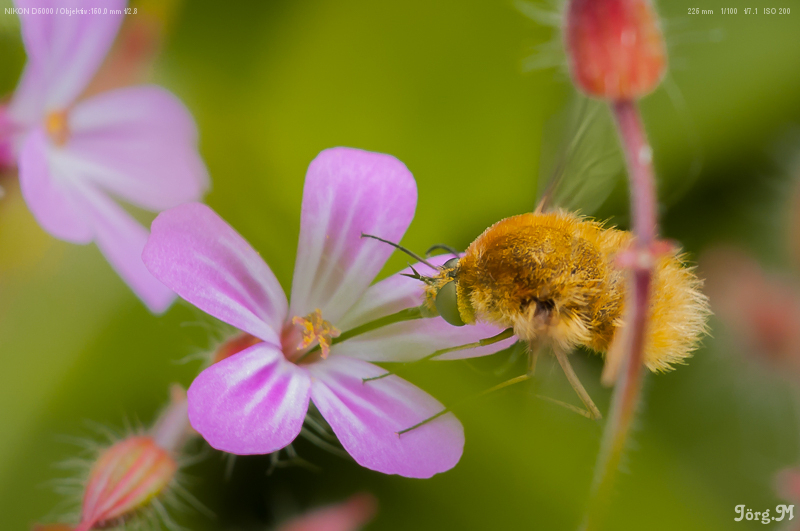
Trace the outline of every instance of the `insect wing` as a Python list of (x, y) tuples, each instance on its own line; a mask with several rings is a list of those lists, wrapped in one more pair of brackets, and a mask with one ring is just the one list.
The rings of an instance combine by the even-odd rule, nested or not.
[(597, 211), (623, 177), (624, 160), (620, 150), (615, 129), (606, 105), (602, 102), (576, 95), (564, 110), (549, 120), (544, 128), (540, 161), (538, 203), (537, 210), (545, 211), (560, 208), (589, 215)]

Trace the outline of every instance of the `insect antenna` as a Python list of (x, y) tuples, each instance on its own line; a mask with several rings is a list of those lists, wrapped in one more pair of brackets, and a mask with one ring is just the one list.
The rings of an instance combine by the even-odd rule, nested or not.
[(439, 249), (446, 250), (456, 258), (460, 258), (459, 252), (454, 248), (448, 245), (444, 244), (435, 244), (429, 248), (426, 252), (426, 257), (430, 257), (433, 251)]
[(406, 273), (400, 273), (401, 276), (405, 276), (417, 280), (419, 280), (427, 284), (433, 283), (433, 277), (430, 277), (422, 275), (412, 266), (414, 265), (408, 264), (413, 273), (410, 274)]
[(421, 263), (422, 263), (435, 270), (441, 269), (440, 268), (428, 262), (425, 258), (421, 257), (412, 251), (398, 244), (382, 238), (373, 235), (362, 233), (361, 236), (363, 238), (371, 238), (390, 245), (414, 258)]

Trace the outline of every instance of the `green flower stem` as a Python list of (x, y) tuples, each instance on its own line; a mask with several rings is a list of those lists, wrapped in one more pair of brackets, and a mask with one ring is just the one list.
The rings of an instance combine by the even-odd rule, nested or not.
[(656, 189), (652, 161), (652, 150), (648, 144), (635, 101), (615, 101), (611, 105), (625, 155), (630, 183), (632, 214), (632, 231), (635, 236), (633, 252), (634, 259), (630, 273), (630, 288), (627, 300), (626, 330), (621, 330), (622, 350), (621, 372), (617, 376), (608, 419), (604, 431), (597, 463), (589, 506), (582, 529), (588, 531), (600, 528), (610, 503), (613, 487), (640, 397), (644, 372), (643, 360), (654, 256), (652, 251), (657, 235), (656, 202)]

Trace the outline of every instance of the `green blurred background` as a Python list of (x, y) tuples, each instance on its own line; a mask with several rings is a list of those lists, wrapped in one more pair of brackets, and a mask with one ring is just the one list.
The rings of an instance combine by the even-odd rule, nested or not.
[[(389, 2), (351, 0), (220, 2), (193, 0), (180, 6), (170, 26), (152, 78), (180, 96), (195, 115), (213, 187), (206, 201), (257, 248), (288, 290), (293, 270), (303, 179), (307, 165), (321, 149), (342, 145), (389, 153), (403, 161), (415, 175), (419, 189), (418, 213), (403, 243), (419, 251), (442, 241), (462, 249), (493, 221), (534, 208), (544, 121), (562, 109), (572, 89), (566, 76), (557, 69), (524, 72), (523, 65), (536, 47), (558, 36), (518, 12), (510, 1), (456, 0)], [(110, 269), (95, 247), (74, 246), (52, 239), (37, 226), (12, 184), (4, 180), (8, 193), (0, 210), (0, 529), (23, 530), (46, 517), (62, 501), (49, 481), (70, 474), (53, 466), (77, 453), (65, 437), (95, 438), (89, 422), (117, 429), (150, 421), (167, 396), (170, 381), (189, 385), (201, 364), (176, 362), (211, 347), (223, 329), (183, 302), (161, 317), (153, 317)], [(717, 242), (736, 242), (776, 268), (787, 265), (785, 218), (787, 191), (800, 174), (790, 161), (800, 153), (795, 129), (800, 122), (800, 2), (783, 0), (774, 7), (791, 7), (792, 15), (742, 15), (747, 2), (731, 1), (739, 15), (719, 15), (719, 6), (660, 1), (672, 67), (666, 84), (641, 104), (661, 184), (663, 233), (685, 245), (693, 258)], [(225, 459), (214, 452), (186, 470), (186, 487), (217, 516), (209, 518), (191, 510), (174, 514), (176, 521), (195, 531), (266, 529), (292, 514), (366, 490), (377, 495), (381, 512), (368, 529), (576, 529), (584, 512), (602, 427), (533, 397), (536, 392), (575, 402), (561, 371), (546, 363), (537, 372), (537, 382), (466, 403), (456, 411), (466, 430), (465, 454), (456, 469), (426, 481), (379, 475), (299, 440), (297, 451), (320, 471), (284, 467), (267, 476), (267, 457), (238, 458), (227, 475)], [(721, 329), (687, 365), (672, 373), (648, 378), (642, 410), (611, 512), (610, 529), (752, 529), (763, 524), (733, 521), (735, 504), (761, 511), (781, 503), (772, 485), (774, 472), (799, 461), (797, 389), (753, 361), (732, 350)], [(507, 355), (470, 362), (428, 363), (403, 374), (450, 405), (525, 369), (521, 363), (498, 376)], [(0, 90), (10, 94), (25, 60), (14, 15), (0, 15)], [(573, 363), (592, 396), (605, 412), (610, 393), (598, 384), (602, 360), (579, 352)], [(627, 190), (620, 185), (596, 215), (627, 226)], [(688, 7), (713, 8), (716, 14), (687, 16)], [(406, 261), (396, 255), (382, 274), (398, 270)]]

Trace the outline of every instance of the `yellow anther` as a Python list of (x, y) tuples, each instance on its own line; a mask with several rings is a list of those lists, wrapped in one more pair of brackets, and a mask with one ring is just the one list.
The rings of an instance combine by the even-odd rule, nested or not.
[(316, 309), (305, 317), (294, 316), (292, 320), (292, 323), (301, 327), (302, 339), (300, 349), (310, 347), (316, 340), (319, 344), (322, 358), (325, 359), (329, 355), (332, 339), (338, 337), (341, 332), (329, 322), (323, 319), (320, 309)]
[(66, 143), (69, 136), (68, 117), (67, 112), (63, 110), (61, 111), (53, 111), (48, 114), (45, 121), (45, 128), (47, 133), (56, 145), (62, 146)]

